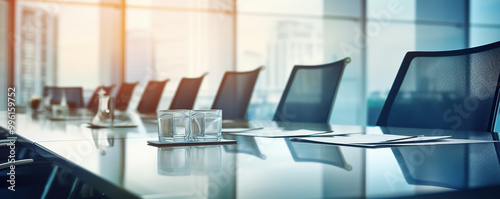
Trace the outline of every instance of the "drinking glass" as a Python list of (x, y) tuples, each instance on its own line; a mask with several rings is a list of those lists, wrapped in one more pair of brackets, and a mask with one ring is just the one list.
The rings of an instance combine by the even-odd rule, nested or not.
[(188, 140), (189, 133), (190, 111), (188, 110), (159, 110), (157, 115), (158, 121), (158, 131), (159, 141), (164, 142), (183, 142)]
[(222, 110), (216, 109), (211, 110), (195, 110), (191, 111), (191, 117), (190, 134), (189, 139), (192, 141), (219, 141), (222, 137), (221, 133), (222, 123)]

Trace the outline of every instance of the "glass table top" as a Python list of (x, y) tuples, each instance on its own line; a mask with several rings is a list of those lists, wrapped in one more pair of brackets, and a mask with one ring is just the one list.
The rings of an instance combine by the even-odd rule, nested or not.
[[(459, 190), (464, 191), (487, 187), (500, 187), (500, 178), (499, 143), (413, 146), (371, 149), (299, 142), (292, 141), (288, 138), (263, 138), (225, 134), (223, 138), (238, 140), (238, 145), (226, 145), (178, 147), (165, 147), (161, 148), (148, 145), (146, 141), (157, 139), (156, 122), (139, 120), (137, 128), (91, 129), (84, 125), (85, 121), (50, 121), (43, 119), (33, 119), (27, 115), (17, 121), (20, 127), (19, 135), (34, 145), (35, 150), (48, 159), (67, 166), (76, 176), (83, 176), (89, 184), (103, 180), (107, 182), (95, 188), (103, 192), (110, 190), (123, 190), (133, 197), (148, 198), (164, 198), (168, 197), (187, 198), (362, 198), (411, 196), (436, 193), (446, 193)], [(451, 135), (455, 138), (486, 140), (499, 140), (496, 133), (464, 131), (451, 131), (435, 129), (423, 129), (372, 127), (262, 121), (226, 122), (224, 127), (277, 127), (288, 129), (330, 130), (355, 134), (368, 134), (431, 135), (440, 134)], [(111, 197), (115, 193), (108, 193)]]

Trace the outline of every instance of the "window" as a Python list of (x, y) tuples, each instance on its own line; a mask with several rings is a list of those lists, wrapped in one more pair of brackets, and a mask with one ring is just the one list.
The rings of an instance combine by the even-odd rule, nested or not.
[(114, 4), (99, 5), (97, 1), (56, 1), (52, 2), (40, 1), (18, 1), (16, 5), (17, 9), (16, 18), (16, 40), (15, 83), (18, 88), (18, 104), (28, 104), (33, 96), (42, 96), (43, 86), (80, 86), (84, 88), (84, 96), (90, 97), (92, 91), (99, 85), (113, 85), (112, 78), (119, 69), (119, 32), (119, 11)]
[(361, 18), (360, 1), (325, 1), (319, 0), (313, 1), (299, 0), (283, 2), (284, 1), (246, 1), (240, 0), (238, 4), (237, 29), (237, 66), (239, 70), (250, 70), (262, 65), (266, 66), (265, 70), (261, 72), (248, 113), (248, 119), (270, 120), (273, 116), (292, 69), (294, 65), (314, 65), (337, 61), (346, 57), (351, 57), (353, 61), (347, 66), (340, 86), (335, 104), (331, 121), (337, 123), (344, 123), (351, 124), (362, 123), (363, 117), (363, 112), (360, 108), (363, 102), (362, 98), (361, 59), (361, 52), (353, 52), (345, 49), (352, 40), (352, 35), (361, 30)]
[[(7, 93), (8, 80), (9, 79), (4, 77), (7, 76), (8, 72), (8, 46), (11, 44), (7, 34), (9, 33), (8, 26), (8, 4), (6, 1), (0, 0), (0, 43), (8, 45), (0, 45), (0, 74), (6, 74), (3, 78), (0, 78), (0, 93)], [(0, 110), (7, 110), (7, 101), (6, 97), (2, 98), (4, 99), (0, 99)], [(8, 96), (6, 94), (1, 96)]]
[(206, 109), (210, 108), (225, 71), (235, 70), (233, 54), (234, 42), (233, 23), (233, 6), (232, 1), (199, 0), (195, 1), (129, 1), (126, 19), (126, 41), (127, 45), (125, 77), (125, 82), (141, 82), (131, 102), (135, 106), (148, 80), (159, 80), (170, 79), (166, 86), (159, 108), (167, 109), (180, 81), (184, 77), (198, 77), (208, 72), (202, 83), (201, 89), (196, 101), (195, 108), (200, 109)]
[(471, 0), (470, 15), (470, 46), (477, 46), (498, 41), (500, 40), (500, 13), (497, 11), (500, 6), (500, 2), (493, 0)]
[[(133, 110), (147, 81), (169, 79), (159, 107), (167, 109), (181, 79), (185, 77), (198, 77), (207, 72), (195, 105), (197, 109), (210, 108), (224, 72), (229, 70), (248, 71), (263, 65), (266, 69), (260, 73), (246, 118), (256, 120), (268, 120), (272, 118), (294, 65), (315, 65), (336, 61), (349, 56), (353, 60), (346, 68), (339, 90), (330, 122), (340, 124), (374, 125), (387, 96), (405, 53), (414, 50), (427, 51), (459, 49), (500, 41), (500, 15), (497, 11), (500, 3), (494, 0), (437, 0), (433, 1), (357, 0), (175, 0), (16, 0), (15, 39), (8, 40), (8, 1), (0, 0), (0, 41), (9, 42), (15, 45), (15, 52), (9, 52), (7, 46), (0, 46), (0, 72), (8, 74), (7, 53), (15, 54), (15, 81), (18, 105), (28, 104), (32, 96), (40, 96), (44, 85), (67, 86), (83, 86), (85, 91), (84, 95), (87, 99), (98, 85), (118, 84), (122, 81), (140, 83), (131, 101)], [(3, 78), (0, 83), (5, 92), (7, 78)], [(0, 108), (6, 109), (5, 104), (0, 99)]]

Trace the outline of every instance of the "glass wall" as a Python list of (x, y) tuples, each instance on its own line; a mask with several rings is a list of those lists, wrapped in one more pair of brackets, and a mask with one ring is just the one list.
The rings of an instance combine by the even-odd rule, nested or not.
[[(197, 77), (208, 72), (195, 107), (200, 108), (209, 108), (224, 72), (228, 70), (234, 70), (234, 1), (202, 0), (179, 1), (175, 0), (131, 0), (127, 1), (115, 0), (81, 0), (75, 1), (55, 0), (51, 1), (31, 0), (19, 0), (16, 5), (16, 39), (13, 40), (16, 46), (15, 84), (19, 87), (18, 105), (27, 105), (31, 98), (42, 95), (43, 86), (82, 86), (85, 92), (84, 96), (87, 100), (95, 88), (101, 85), (116, 85), (121, 82), (122, 64), (121, 46), (126, 45), (124, 60), (124, 82), (140, 82), (133, 97), (131, 109), (135, 109), (136, 104), (147, 81), (170, 79), (159, 108), (167, 108), (178, 84), (182, 77)], [(121, 20), (125, 20), (125, 41), (122, 45)], [(125, 17), (122, 19), (121, 7), (125, 7)]]
[(159, 108), (165, 109), (169, 107), (170, 102), (180, 81), (184, 77), (199, 77), (205, 73), (209, 73), (204, 79), (195, 105), (196, 109), (207, 109), (211, 107), (216, 92), (225, 71), (234, 70), (233, 51), (234, 46), (233, 37), (233, 1), (200, 0), (182, 1), (174, 1), (154, 0), (149, 2), (141, 1), (128, 1), (128, 6), (126, 18), (126, 59), (125, 82), (140, 82), (132, 101), (132, 105), (128, 109), (134, 109), (148, 80), (161, 80), (170, 79), (166, 86)]
[(367, 112), (368, 118), (367, 123), (370, 125), (375, 125), (382, 107), (401, 63), (407, 51), (437, 51), (467, 48), (468, 32), (466, 31), (467, 13), (467, 1), (454, 1), (444, 0), (430, 1), (426, 0), (410, 1), (402, 1), (386, 0), (384, 1), (368, 1), (367, 38), (368, 42), (367, 59), (368, 77), (367, 96)]
[(237, 6), (237, 69), (248, 69), (263, 65), (267, 66), (268, 70), (264, 71), (259, 81), (249, 113), (249, 119), (271, 119), (293, 65), (304, 64), (308, 65), (324, 63), (340, 59), (346, 56), (352, 57), (353, 61), (346, 69), (335, 104), (331, 122), (345, 124), (364, 124), (375, 125), (382, 107), (404, 56), (409, 51), (429, 51), (458, 49), (485, 44), (500, 40), (497, 29), (500, 17), (496, 11), (500, 6), (496, 1), (480, 1), (418, 0), (402, 1), (396, 0), (338, 1), (321, 0), (313, 1), (261, 1), (239, 0)]
[(120, 22), (118, 4), (113, 4), (113, 1), (103, 1), (109, 4), (101, 4), (97, 1), (30, 1), (26, 0), (16, 2), (16, 26), (15, 83), (18, 88), (18, 104), (28, 104), (31, 98), (42, 95), (44, 86), (78, 86), (84, 89), (84, 95), (88, 98), (93, 90), (100, 85), (110, 85), (120, 81), (116, 77), (119, 71), (120, 47)]
[(482, 45), (500, 40), (500, 12), (497, 11), (500, 7), (500, 1), (492, 0), (471, 0), (470, 4), (470, 28), (469, 26), (470, 34), (470, 46), (477, 46)]
[[(167, 108), (182, 77), (198, 77), (207, 72), (194, 108), (203, 109), (210, 107), (224, 72), (229, 70), (248, 71), (263, 65), (265, 69), (260, 74), (248, 112), (248, 119), (267, 120), (272, 118), (293, 66), (322, 64), (339, 60), (345, 57), (351, 57), (352, 61), (346, 68), (339, 90), (330, 122), (341, 124), (375, 124), (383, 104), (406, 52), (415, 50), (426, 51), (458, 49), (486, 44), (500, 40), (500, 2), (492, 0), (270, 0), (47, 0), (18, 0), (16, 4), (15, 38), (9, 41), (15, 45), (15, 83), (18, 88), (18, 105), (27, 104), (32, 96), (40, 96), (43, 86), (83, 86), (86, 99), (98, 85), (117, 85), (122, 82), (141, 82), (135, 91), (130, 109), (135, 109), (147, 81), (169, 79), (159, 108)], [(0, 0), (0, 39), (7, 40), (7, 4), (5, 0)], [(7, 71), (6, 58), (8, 49), (5, 45), (0, 47), (0, 70)], [(2, 78), (4, 85), (8, 78)], [(2, 102), (0, 108), (6, 108)]]
[(297, 0), (284, 2), (280, 1), (271, 1), (239, 0), (237, 6), (237, 70), (250, 70), (262, 65), (266, 66), (265, 70), (261, 72), (251, 104), (248, 117), (250, 119), (267, 120), (272, 119), (284, 88), (294, 65), (314, 65), (337, 61), (346, 57), (351, 57), (352, 61), (346, 68), (335, 104), (331, 122), (340, 123), (362, 123), (364, 119), (362, 108), (362, 89), (364, 82), (362, 78), (362, 55), (358, 48), (352, 51), (347, 49), (353, 39), (351, 36), (361, 32), (361, 1), (349, 1)]

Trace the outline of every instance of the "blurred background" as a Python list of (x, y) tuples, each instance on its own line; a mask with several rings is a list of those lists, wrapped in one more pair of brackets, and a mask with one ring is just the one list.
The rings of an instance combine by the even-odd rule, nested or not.
[[(374, 125), (406, 51), (427, 51), (460, 49), (482, 45), (500, 40), (500, 1), (494, 0), (0, 0), (0, 75), (0, 93), (7, 93), (8, 84), (16, 86), (16, 106), (28, 105), (33, 97), (42, 95), (43, 86), (83, 86), (86, 101), (99, 85), (118, 85), (122, 82), (140, 82), (131, 101), (132, 106), (128, 108), (134, 110), (147, 81), (169, 79), (159, 109), (167, 109), (181, 77), (198, 77), (207, 72), (195, 105), (196, 110), (210, 108), (225, 70), (248, 71), (263, 65), (267, 68), (261, 72), (252, 98), (247, 117), (252, 120), (271, 120), (293, 66), (321, 64), (351, 57), (352, 61), (346, 68), (337, 97), (331, 119), (332, 123), (343, 124)], [(6, 110), (6, 96), (0, 99), (0, 110)]]

